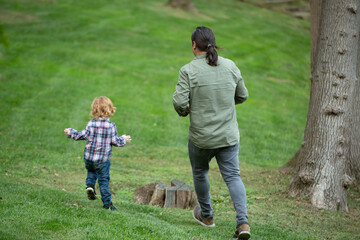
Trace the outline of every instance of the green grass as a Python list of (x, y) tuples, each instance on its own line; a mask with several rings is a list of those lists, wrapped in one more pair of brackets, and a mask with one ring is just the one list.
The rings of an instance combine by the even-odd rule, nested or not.
[[(221, 48), (220, 55), (232, 59), (240, 68), (250, 95), (248, 102), (236, 107), (241, 135), (240, 166), (248, 195), (248, 211), (251, 225), (252, 239), (360, 239), (358, 221), (360, 214), (360, 193), (351, 189), (349, 193), (349, 213), (320, 211), (311, 208), (306, 199), (292, 199), (287, 196), (285, 188), (290, 178), (276, 170), (292, 157), (301, 143), (305, 125), (310, 84), (308, 80), (310, 60), (309, 23), (236, 1), (194, 0), (198, 14), (171, 9), (164, 6), (165, 0), (157, 1), (104, 0), (100, 1), (0, 0), (0, 22), (10, 43), (10, 47), (0, 46), (0, 224), (0, 239), (230, 239), (235, 227), (235, 215), (227, 189), (220, 176), (215, 161), (211, 163), (210, 179), (216, 229), (203, 228), (192, 220), (191, 210), (165, 209), (132, 203), (134, 189), (151, 182), (161, 181), (168, 184), (174, 177), (192, 185), (192, 177), (187, 152), (187, 139), (188, 119), (178, 117), (172, 106), (172, 97), (178, 77), (178, 70), (193, 58), (190, 46), (190, 34), (197, 25), (205, 25), (213, 29)], [(84, 192), (85, 171), (81, 157), (85, 143), (68, 140), (63, 133), (63, 128), (72, 127), (81, 131), (89, 119), (90, 104), (95, 96), (107, 95), (118, 109), (112, 119), (117, 125), (120, 134), (125, 133), (132, 136), (132, 143), (123, 148), (113, 150), (110, 186), (117, 212), (102, 211), (100, 200), (88, 201)]]

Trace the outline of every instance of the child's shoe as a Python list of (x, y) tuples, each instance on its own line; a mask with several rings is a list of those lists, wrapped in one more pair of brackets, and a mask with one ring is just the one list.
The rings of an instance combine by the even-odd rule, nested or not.
[(117, 210), (117, 209), (112, 203), (112, 202), (106, 205), (103, 205), (103, 207), (104, 209)]
[(93, 187), (89, 186), (86, 188), (86, 192), (89, 200), (94, 200), (98, 197), (96, 197), (96, 193)]

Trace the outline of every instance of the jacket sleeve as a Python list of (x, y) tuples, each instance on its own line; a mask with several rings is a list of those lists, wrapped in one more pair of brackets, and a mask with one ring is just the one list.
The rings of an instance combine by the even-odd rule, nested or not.
[(248, 97), (248, 91), (245, 85), (242, 77), (241, 74), (240, 70), (235, 66), (235, 74), (237, 81), (236, 89), (235, 94), (235, 104), (237, 104), (242, 103), (246, 101)]
[(122, 136), (119, 137), (117, 132), (116, 125), (114, 124), (111, 129), (111, 133), (112, 137), (111, 140), (111, 144), (112, 146), (123, 147), (126, 143), (125, 138)]
[(190, 97), (190, 93), (189, 78), (187, 73), (186, 72), (184, 67), (180, 69), (178, 82), (176, 86), (176, 90), (173, 95), (173, 105), (175, 110), (179, 115), (180, 116), (186, 116), (188, 113), (188, 106)]
[(86, 129), (82, 130), (83, 131), (78, 131), (72, 128), (69, 128), (68, 138), (71, 138), (76, 141), (81, 140), (87, 140), (89, 136), (89, 131), (87, 126)]

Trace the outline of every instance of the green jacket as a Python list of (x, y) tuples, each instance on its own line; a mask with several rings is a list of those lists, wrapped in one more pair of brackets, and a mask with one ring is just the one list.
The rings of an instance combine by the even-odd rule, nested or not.
[(173, 104), (175, 109), (180, 116), (186, 116), (188, 106), (190, 115), (189, 140), (200, 148), (211, 149), (235, 145), (239, 142), (239, 133), (236, 115), (235, 104), (242, 103), (248, 98), (248, 92), (246, 88), (240, 72), (234, 62), (226, 58), (218, 57), (218, 66), (211, 66), (207, 64), (206, 54), (199, 54), (189, 63), (181, 68), (179, 74), (179, 78), (173, 98)]

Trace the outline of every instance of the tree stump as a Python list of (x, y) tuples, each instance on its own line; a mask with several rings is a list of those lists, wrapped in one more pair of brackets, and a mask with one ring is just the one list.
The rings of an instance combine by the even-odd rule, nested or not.
[(175, 179), (171, 181), (171, 186), (167, 186), (164, 184), (157, 182), (148, 184), (142, 187), (136, 189), (134, 193), (134, 203), (140, 203), (145, 204), (154, 205), (166, 208), (173, 208), (192, 209), (197, 205), (197, 201), (195, 193), (192, 187), (179, 180)]
[(136, 189), (134, 193), (134, 202), (137, 203), (148, 204), (151, 200), (152, 196), (154, 192), (155, 186), (161, 182), (154, 182), (156, 183), (151, 183), (144, 186)]
[(154, 192), (149, 203), (149, 205), (163, 206), (165, 201), (166, 191), (167, 186), (164, 184), (157, 184), (155, 188)]
[(175, 187), (169, 187), (166, 189), (166, 193), (165, 202), (163, 207), (166, 208), (175, 208), (176, 206), (176, 192), (178, 187), (174, 186)]
[(197, 205), (197, 201), (195, 193), (193, 189), (193, 188), (181, 181), (175, 179), (171, 181), (171, 186), (173, 186), (177, 187), (176, 191), (176, 195), (175, 204), (176, 208), (185, 208), (183, 209), (189, 208), (191, 209)]
[(197, 200), (193, 188), (186, 184), (184, 184), (176, 190), (176, 208), (190, 209), (194, 208), (197, 204)]

